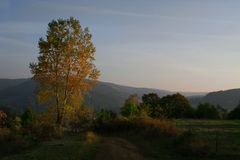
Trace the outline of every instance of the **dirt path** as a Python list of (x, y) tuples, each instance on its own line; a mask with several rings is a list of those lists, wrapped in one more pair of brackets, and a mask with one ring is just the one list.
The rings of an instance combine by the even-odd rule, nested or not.
[(139, 154), (139, 149), (134, 145), (130, 143), (126, 140), (119, 138), (113, 137), (109, 138), (107, 137), (103, 139), (103, 142), (101, 148), (97, 154), (96, 156), (96, 160), (142, 160), (144, 159), (140, 153)]

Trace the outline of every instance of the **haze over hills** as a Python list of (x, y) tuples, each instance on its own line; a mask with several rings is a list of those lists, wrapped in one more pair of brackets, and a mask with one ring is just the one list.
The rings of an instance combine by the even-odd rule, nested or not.
[(207, 102), (215, 105), (219, 105), (229, 110), (230, 110), (236, 107), (240, 102), (240, 88), (236, 89), (232, 89), (221, 91), (219, 91), (211, 92), (202, 97), (193, 97), (189, 98), (190, 101), (193, 106), (197, 106), (200, 102), (201, 103)]
[[(175, 92), (164, 90), (145, 88), (141, 88), (119, 85), (112, 83), (103, 82), (99, 82), (87, 95), (85, 101), (86, 104), (94, 107), (94, 109), (98, 110), (102, 108), (110, 109), (114, 111), (118, 112), (124, 101), (130, 94), (138, 94), (140, 98), (143, 94), (150, 93), (157, 93), (161, 97), (166, 95), (175, 93)], [(37, 107), (37, 104), (35, 100), (35, 90), (37, 83), (30, 79), (0, 79), (0, 104), (10, 106), (16, 109), (21, 111), (25, 108), (30, 106), (37, 110), (46, 109), (43, 107)], [(214, 104), (218, 104), (228, 109), (232, 109), (239, 103), (240, 97), (240, 89), (236, 89), (232, 90), (222, 91), (216, 92), (212, 92), (205, 95), (205, 93), (186, 92), (182, 92), (182, 94), (188, 97), (193, 106), (195, 106), (199, 103), (204, 102), (208, 102)]]

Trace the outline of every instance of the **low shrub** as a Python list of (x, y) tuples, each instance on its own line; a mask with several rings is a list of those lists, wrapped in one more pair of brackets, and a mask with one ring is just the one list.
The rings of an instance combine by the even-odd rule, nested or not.
[(95, 122), (94, 120), (95, 125), (101, 125), (103, 123), (109, 122), (115, 120), (117, 117), (116, 113), (113, 112), (113, 111), (105, 109), (101, 109), (100, 111), (95, 114)]
[(78, 108), (73, 111), (70, 115), (68, 119), (68, 126), (69, 126), (71, 131), (75, 133), (77, 133), (83, 131), (89, 130), (92, 126), (93, 122), (93, 110), (91, 108), (85, 107), (86, 108), (82, 107), (84, 108)]
[(95, 129), (105, 132), (117, 132), (132, 131), (136, 131), (137, 133), (141, 133), (146, 136), (151, 137), (171, 136), (175, 136), (181, 133), (181, 130), (176, 127), (175, 123), (174, 123), (170, 121), (157, 119), (147, 118), (139, 118), (129, 119), (122, 117), (117, 117), (111, 121), (107, 121), (103, 122), (102, 123), (95, 126)]
[(57, 138), (61, 138), (63, 135), (63, 128), (59, 126), (55, 125), (57, 124), (46, 123), (43, 123), (33, 126), (31, 133), (32, 133), (34, 137), (38, 140), (49, 140)]
[(133, 125), (132, 121), (131, 121), (126, 118), (122, 117), (118, 117), (114, 119), (113, 119), (110, 121), (96, 121), (95, 124), (95, 129), (102, 132), (106, 132), (110, 133), (123, 131), (123, 132), (131, 129), (134, 129), (134, 125)]
[(176, 127), (175, 123), (172, 122), (168, 120), (158, 119), (146, 118), (142, 118), (140, 119), (136, 119), (134, 120), (134, 124), (138, 129), (146, 134), (146, 135), (155, 137), (162, 136), (175, 136), (181, 133), (181, 131), (180, 129)]

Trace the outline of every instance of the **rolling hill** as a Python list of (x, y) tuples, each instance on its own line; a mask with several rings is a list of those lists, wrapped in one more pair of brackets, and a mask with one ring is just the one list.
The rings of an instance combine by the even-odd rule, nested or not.
[(7, 89), (5, 88), (16, 86), (30, 79), (0, 79), (0, 90)]
[[(103, 82), (99, 82), (86, 96), (85, 103), (90, 106), (93, 106), (96, 111), (102, 108), (110, 109), (116, 112), (118, 112), (124, 101), (130, 94), (138, 94), (140, 98), (143, 94), (150, 93), (157, 93), (161, 97), (166, 95), (176, 93), (170, 91), (164, 90), (145, 88), (141, 88), (118, 85), (113, 83)], [(0, 105), (9, 106), (13, 108), (21, 111), (28, 107), (32, 107), (36, 110), (41, 110), (39, 111), (46, 109), (43, 106), (39, 107), (35, 100), (35, 90), (37, 83), (30, 79), (0, 79)], [(230, 90), (211, 92), (205, 95), (202, 93), (186, 92), (182, 92), (183, 95), (187, 96), (193, 106), (197, 106), (200, 102), (201, 103), (207, 102), (216, 105), (220, 105), (228, 110), (232, 109), (238, 105), (240, 101), (240, 89), (232, 89)]]
[[(141, 96), (145, 93), (149, 93), (153, 92), (159, 94), (157, 95), (162, 96), (173, 93), (172, 92), (163, 90), (152, 89), (144, 88), (138, 88), (119, 85), (111, 83), (103, 82), (99, 82), (86, 96), (85, 102), (86, 104), (94, 107), (94, 109), (98, 110), (101, 108), (111, 109), (112, 110), (118, 112), (124, 101), (129, 95), (135, 93)], [(8, 106), (21, 111), (30, 106), (37, 110), (46, 109), (43, 107), (36, 107), (38, 106), (35, 100), (35, 90), (37, 83), (30, 79), (25, 79), (13, 80), (3, 79), (5, 80), (0, 80), (2, 88), (0, 88), (0, 105)]]
[(237, 106), (240, 102), (240, 89), (232, 89), (228, 90), (222, 91), (211, 92), (205, 95), (206, 96), (194, 97), (190, 97), (189, 99), (191, 103), (193, 106), (197, 106), (199, 103), (203, 103), (205, 102), (210, 103), (215, 105), (219, 105), (226, 109), (230, 110)]

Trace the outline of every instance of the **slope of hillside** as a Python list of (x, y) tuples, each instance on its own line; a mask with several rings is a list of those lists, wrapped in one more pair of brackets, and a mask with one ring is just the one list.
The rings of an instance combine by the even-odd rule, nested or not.
[(86, 103), (90, 105), (90, 106), (94, 106), (95, 109), (98, 110), (102, 108), (105, 108), (113, 110), (118, 112), (120, 107), (123, 105), (125, 99), (131, 94), (138, 94), (139, 98), (140, 97), (144, 94), (149, 93), (156, 93), (160, 96), (164, 96), (168, 94), (170, 94), (173, 92), (162, 90), (153, 89), (143, 88), (130, 87), (126, 86), (118, 85), (111, 83), (103, 82), (99, 82), (87, 96), (86, 99)]
[[(110, 109), (114, 111), (118, 112), (124, 101), (130, 94), (134, 94), (135, 93), (139, 95), (140, 97), (145, 93), (150, 93), (152, 92), (157, 93), (161, 96), (163, 96), (171, 93), (172, 92), (161, 90), (151, 89), (130, 87), (113, 84), (114, 83), (99, 82), (86, 96), (86, 98), (85, 103), (89, 105), (94, 107), (94, 109), (98, 110), (102, 108)], [(32, 107), (37, 109), (35, 110), (42, 110), (42, 108), (37, 107), (37, 105), (35, 99), (35, 90), (37, 83), (32, 80), (28, 79), (25, 79), (22, 83), (14, 85), (9, 85), (9, 87), (6, 87), (2, 89), (0, 89), (0, 104), (10, 106), (19, 109), (20, 111), (27, 107), (31, 106)], [(1, 85), (4, 86), (4, 84)]]
[[(35, 94), (36, 82), (33, 81), (29, 79), (27, 79), (27, 80), (17, 85), (14, 85), (10, 87), (0, 90), (0, 104), (10, 106), (20, 111), (27, 107), (36, 107)], [(41, 110), (40, 108), (39, 110)]]
[(191, 103), (195, 106), (200, 103), (208, 102), (209, 103), (216, 105), (220, 105), (225, 108), (230, 110), (231, 109), (232, 109), (238, 105), (240, 101), (240, 89), (233, 89), (229, 90), (213, 92), (208, 93), (206, 96), (200, 97), (194, 97), (190, 98)]
[[(124, 101), (130, 94), (138, 94), (140, 98), (143, 94), (152, 93), (157, 93), (160, 97), (168, 94), (172, 94), (176, 92), (172, 92), (163, 90), (144, 88), (131, 87), (104, 82), (100, 82), (86, 95), (85, 104), (93, 107), (94, 109), (98, 110), (102, 108), (110, 109), (114, 111), (118, 112)], [(45, 107), (37, 107), (35, 99), (35, 90), (37, 83), (29, 79), (21, 79), (21, 83), (19, 80), (14, 81), (17, 83), (13, 84), (14, 80), (8, 80), (0, 81), (0, 83), (2, 82), (1, 86), (7, 86), (0, 88), (0, 105), (5, 105), (13, 107), (20, 110), (20, 111), (27, 107), (31, 106), (37, 110), (41, 110)], [(183, 95), (191, 95), (202, 94), (198, 93), (184, 92)]]
[(5, 88), (16, 86), (30, 79), (0, 79), (0, 90), (7, 89)]

